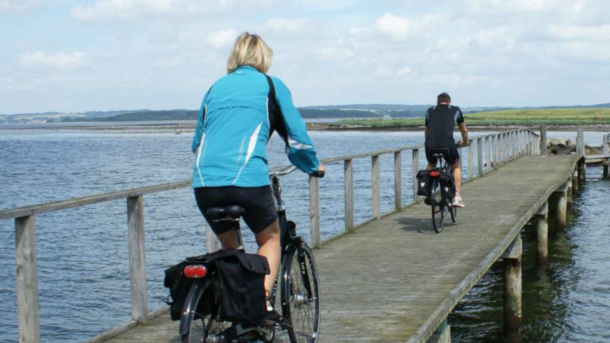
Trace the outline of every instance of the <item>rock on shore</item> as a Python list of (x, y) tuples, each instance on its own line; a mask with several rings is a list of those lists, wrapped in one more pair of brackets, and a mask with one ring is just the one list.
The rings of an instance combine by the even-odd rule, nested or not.
[[(568, 139), (552, 138), (547, 141), (547, 148), (548, 154), (555, 154), (553, 155), (562, 154), (576, 154), (576, 143)], [(589, 155), (594, 154), (602, 154), (602, 146), (595, 146), (585, 145), (585, 154)]]

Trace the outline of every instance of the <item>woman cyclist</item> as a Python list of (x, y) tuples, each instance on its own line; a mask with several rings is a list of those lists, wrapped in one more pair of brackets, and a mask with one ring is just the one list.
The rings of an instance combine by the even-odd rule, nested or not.
[[(243, 216), (246, 223), (255, 234), (259, 249), (258, 254), (267, 258), (271, 273), (265, 277), (265, 291), (270, 294), (279, 268), (281, 255), (279, 226), (269, 181), (267, 159), (267, 143), (274, 130), (278, 131), (286, 143), (286, 152), (291, 162), (306, 174), (325, 173), (325, 167), (319, 161), (303, 120), (293, 104), (289, 90), (280, 79), (266, 75), (272, 61), (272, 51), (260, 37), (246, 32), (238, 37), (228, 59), (227, 75), (219, 79), (205, 95), (200, 109), (197, 127), (192, 144), (192, 150), (196, 155), (192, 185), (198, 206), (203, 215), (209, 207), (236, 205), (243, 207), (247, 213)], [(213, 222), (206, 217), (208, 223), (222, 244), (223, 248), (238, 248), (238, 242), (235, 230), (231, 230), (231, 222)], [(268, 314), (264, 319), (269, 322), (281, 321), (281, 316), (268, 305)]]

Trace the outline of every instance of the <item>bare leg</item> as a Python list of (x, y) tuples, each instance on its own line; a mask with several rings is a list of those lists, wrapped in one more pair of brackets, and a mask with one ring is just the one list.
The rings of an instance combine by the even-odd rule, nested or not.
[(229, 230), (228, 232), (218, 235), (217, 236), (221, 244), (224, 249), (237, 249), (239, 246), (237, 234), (236, 230)]
[(456, 188), (456, 197), (459, 197), (460, 195), (462, 179), (462, 176), (461, 165), (459, 161), (454, 164), (453, 164), (451, 168)]
[(281, 256), (279, 223), (277, 219), (274, 223), (256, 235), (256, 240), (259, 247), (258, 254), (267, 258), (271, 273), (265, 276), (265, 289), (268, 294), (271, 294), (276, 277), (279, 269)]

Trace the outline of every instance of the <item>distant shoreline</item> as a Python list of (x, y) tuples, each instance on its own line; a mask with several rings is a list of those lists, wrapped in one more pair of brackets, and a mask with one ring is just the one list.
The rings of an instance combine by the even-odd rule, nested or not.
[[(115, 133), (171, 133), (178, 134), (194, 132), (196, 123), (192, 121), (184, 122), (150, 122), (146, 123), (138, 122), (123, 122), (119, 124), (115, 123), (111, 124), (101, 122), (91, 123), (83, 123), (68, 125), (62, 125), (59, 123), (51, 125), (47, 124), (27, 125), (0, 125), (0, 130), (82, 130)], [(356, 125), (338, 125), (335, 123), (307, 123), (308, 130), (315, 131), (373, 131), (388, 132), (411, 131), (424, 131), (424, 125), (397, 126), (378, 126)], [(519, 129), (528, 129), (538, 131), (540, 127), (539, 123), (530, 125), (468, 125), (468, 130), (473, 132), (480, 131), (499, 131)], [(576, 131), (578, 126), (569, 124), (567, 125), (547, 125), (547, 130), (552, 131)], [(610, 124), (600, 124), (596, 125), (584, 125), (582, 126), (585, 131), (610, 131)]]

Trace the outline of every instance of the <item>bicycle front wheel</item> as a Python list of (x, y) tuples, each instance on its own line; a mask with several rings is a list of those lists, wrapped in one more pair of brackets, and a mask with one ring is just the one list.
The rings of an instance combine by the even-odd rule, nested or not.
[(433, 227), (435, 232), (438, 233), (442, 232), (443, 228), (443, 222), (446, 215), (447, 215), (448, 209), (443, 199), (439, 185), (438, 180), (434, 179), (432, 183), (430, 204), (431, 206)]
[(320, 290), (318, 274), (314, 258), (310, 248), (304, 242), (291, 253), (286, 256), (284, 265), (282, 292), (283, 315), (288, 320), (291, 325), (287, 329), (291, 343), (317, 343), (320, 324)]

